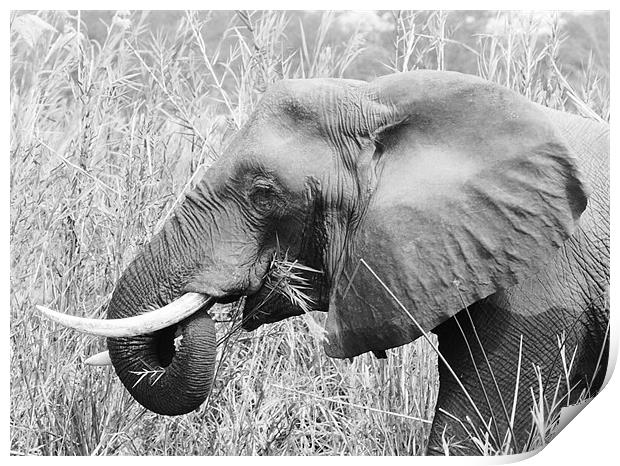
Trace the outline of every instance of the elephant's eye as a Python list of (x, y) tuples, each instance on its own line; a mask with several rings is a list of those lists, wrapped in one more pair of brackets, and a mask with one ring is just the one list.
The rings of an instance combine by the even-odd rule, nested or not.
[(275, 207), (277, 200), (277, 196), (276, 191), (272, 185), (260, 183), (254, 186), (251, 192), (250, 197), (252, 203), (256, 208), (262, 212), (266, 212), (270, 211)]

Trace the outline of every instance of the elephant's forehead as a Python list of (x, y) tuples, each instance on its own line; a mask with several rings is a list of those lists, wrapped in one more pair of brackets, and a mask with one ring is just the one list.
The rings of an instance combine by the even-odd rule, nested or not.
[(309, 80), (283, 80), (272, 85), (265, 94), (257, 109), (261, 118), (269, 118), (288, 119), (298, 123), (322, 125), (329, 121), (331, 116), (340, 108), (351, 105), (358, 100), (359, 89), (367, 83), (359, 81), (338, 79), (311, 79)]
[(301, 184), (308, 177), (320, 178), (333, 168), (334, 157), (338, 157), (333, 144), (329, 144), (335, 134), (340, 134), (344, 117), (353, 114), (357, 92), (361, 82), (355, 81), (324, 79), (314, 80), (285, 80), (271, 86), (244, 127), (238, 133), (229, 148), (228, 157), (234, 172), (257, 166), (286, 178), (288, 183)]
[(245, 128), (235, 144), (230, 156), (234, 172), (244, 171), (248, 169), (257, 168), (277, 176), (284, 181), (293, 189), (302, 188), (307, 176), (318, 177), (331, 167), (332, 161), (332, 155), (326, 142), (302, 130), (296, 125), (284, 125), (272, 120), (257, 121)]
[(292, 125), (285, 119), (280, 118), (279, 115), (255, 114), (238, 133), (231, 145), (233, 148), (236, 157), (247, 158), (254, 158), (261, 157), (271, 154), (282, 154), (288, 151), (302, 140), (304, 135), (303, 127), (296, 125)]

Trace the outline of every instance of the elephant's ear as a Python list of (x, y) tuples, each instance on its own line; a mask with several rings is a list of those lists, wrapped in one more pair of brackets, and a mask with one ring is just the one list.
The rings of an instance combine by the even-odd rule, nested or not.
[[(369, 84), (361, 107), (368, 137), (376, 146), (367, 178), (377, 180), (364, 214), (351, 233), (353, 246), (334, 277), (328, 318), (326, 352), (333, 357), (349, 357), (373, 350), (382, 350), (408, 343), (436, 326), (466, 306), (537, 273), (572, 233), (587, 201), (574, 161), (548, 120), (536, 106), (511, 91), (470, 76), (453, 73), (415, 72), (381, 78)], [(405, 313), (395, 298), (408, 310), (417, 324)]]

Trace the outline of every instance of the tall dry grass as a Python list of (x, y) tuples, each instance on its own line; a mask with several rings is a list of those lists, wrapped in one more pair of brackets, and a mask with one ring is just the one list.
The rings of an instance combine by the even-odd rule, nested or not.
[[(324, 12), (316, 30), (307, 31), (302, 21), (294, 25), (288, 12), (240, 12), (232, 17), (217, 47), (208, 46), (204, 37), (214, 18), (208, 13), (187, 12), (173, 33), (154, 32), (148, 25), (149, 14), (117, 12), (102, 43), (90, 40), (79, 13), (41, 12), (11, 15), (11, 219), (10, 433), (12, 454), (44, 455), (175, 454), (423, 454), (437, 391), (436, 356), (427, 342), (420, 341), (390, 351), (387, 361), (364, 355), (351, 362), (326, 358), (321, 345), (323, 316), (311, 313), (248, 333), (234, 331), (235, 321), (217, 324), (221, 340), (216, 381), (210, 399), (198, 412), (174, 418), (153, 415), (133, 401), (110, 369), (84, 367), (84, 358), (103, 349), (104, 342), (53, 326), (34, 313), (34, 305), (43, 303), (66, 313), (101, 317), (117, 278), (136, 252), (163, 223), (244, 122), (269, 83), (292, 77), (344, 76), (363, 51), (367, 32), (355, 31), (346, 43), (329, 42), (337, 14)], [(480, 75), (513, 88), (539, 102), (603, 119), (609, 118), (608, 83), (586, 66), (578, 86), (564, 78), (556, 55), (562, 39), (559, 26), (541, 42), (533, 29), (513, 34), (511, 14), (499, 15), (507, 23), (506, 32), (481, 37), (477, 50), (452, 40), (444, 12), (395, 12), (394, 50), (385, 72), (424, 68), (447, 69), (445, 47), (460, 47), (478, 63)], [(299, 49), (289, 54), (283, 46), (292, 27), (302, 37)], [(237, 315), (238, 309), (222, 308), (221, 319)]]

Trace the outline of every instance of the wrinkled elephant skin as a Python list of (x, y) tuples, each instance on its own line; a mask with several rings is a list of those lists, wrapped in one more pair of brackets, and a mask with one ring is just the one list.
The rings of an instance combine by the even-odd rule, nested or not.
[[(381, 77), (371, 82), (330, 79), (280, 81), (270, 87), (245, 125), (164, 227), (128, 268), (117, 285), (109, 307), (109, 318), (131, 317), (165, 305), (189, 291), (227, 302), (247, 296), (243, 325), (247, 331), (303, 312), (293, 304), (265, 287), (274, 255), (286, 253), (288, 259), (323, 273), (307, 276), (316, 310), (327, 311), (327, 355), (345, 359), (370, 351), (378, 353), (413, 341), (429, 332), (436, 332), (444, 359), (440, 361), (440, 387), (428, 453), (443, 454), (443, 441), (455, 446), (450, 454), (478, 454), (470, 429), (500, 445), (508, 432), (516, 452), (527, 448), (532, 421), (530, 389), (537, 390), (541, 373), (546, 396), (566, 396), (572, 402), (586, 389), (595, 395), (605, 374), (608, 321), (609, 251), (609, 208), (608, 125), (543, 108), (504, 88), (472, 76), (449, 72), (418, 71)], [(160, 413), (177, 414), (197, 408), (205, 398), (215, 348), (212, 323), (199, 317), (147, 336), (107, 339), (113, 364), (128, 390), (144, 405)], [(135, 384), (141, 359), (164, 369), (163, 384)], [(573, 359), (571, 374), (565, 375), (561, 354)], [(180, 334), (184, 337), (179, 351), (169, 343)], [(514, 412), (515, 385), (520, 386)]]

